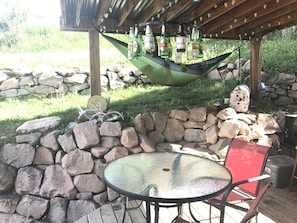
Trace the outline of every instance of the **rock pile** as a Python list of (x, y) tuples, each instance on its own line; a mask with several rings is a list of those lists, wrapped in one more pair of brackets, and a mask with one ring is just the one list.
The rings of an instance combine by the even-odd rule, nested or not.
[(111, 161), (133, 153), (163, 151), (185, 152), (195, 154), (215, 160), (224, 156), (232, 137), (238, 137), (261, 144), (274, 146), (278, 144), (278, 133), (281, 133), (285, 115), (279, 113), (277, 117), (267, 114), (250, 114), (236, 113), (234, 109), (228, 108), (219, 111), (200, 107), (187, 110), (173, 110), (167, 113), (156, 112), (140, 114), (135, 117), (135, 127), (123, 127), (119, 121), (111, 122), (104, 122), (99, 126), (90, 121), (78, 123), (71, 129), (63, 131), (55, 130), (60, 121), (60, 117), (50, 117), (28, 121), (17, 128), (16, 143), (5, 144), (1, 149), (0, 174), (0, 219), (4, 222), (72, 222), (91, 212), (106, 202), (117, 199), (119, 195), (107, 187), (103, 180), (103, 168)]
[[(83, 67), (70, 69), (54, 69), (53, 67), (40, 65), (32, 69), (25, 66), (9, 67), (0, 70), (0, 96), (10, 98), (20, 96), (30, 96), (41, 97), (66, 94), (67, 93), (73, 93), (88, 94), (90, 87), (90, 79), (89, 70)], [(134, 84), (146, 84), (151, 83), (140, 71), (134, 68), (123, 68), (119, 65), (111, 65), (113, 66), (102, 68), (101, 74), (101, 83), (103, 90), (113, 90), (117, 88)]]

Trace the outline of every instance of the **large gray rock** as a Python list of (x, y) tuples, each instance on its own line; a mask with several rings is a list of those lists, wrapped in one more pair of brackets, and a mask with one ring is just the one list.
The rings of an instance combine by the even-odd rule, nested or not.
[(231, 119), (223, 122), (218, 134), (219, 137), (224, 138), (233, 138), (237, 136), (240, 130), (241, 125), (240, 121), (239, 121), (235, 119)]
[(142, 118), (144, 126), (146, 132), (153, 131), (155, 128), (154, 122), (152, 117), (150, 113), (143, 113), (141, 118)]
[(86, 192), (99, 193), (104, 191), (105, 189), (106, 191), (106, 187), (103, 181), (98, 178), (95, 174), (85, 174), (81, 175), (75, 176), (73, 181), (75, 186), (78, 190), (80, 192)]
[(101, 142), (101, 146), (107, 148), (111, 149), (112, 148), (116, 146), (120, 146), (121, 145), (120, 140), (118, 137), (106, 136), (102, 136), (100, 142)]
[(154, 144), (153, 144), (149, 138), (145, 135), (139, 134), (139, 145), (143, 150), (145, 152), (152, 152), (156, 151)]
[(119, 158), (126, 156), (130, 153), (129, 152), (125, 147), (114, 147), (113, 149), (106, 154), (105, 153), (104, 158), (106, 161), (108, 163)]
[(0, 163), (0, 194), (5, 194), (12, 190), (13, 188), (14, 183), (16, 176), (16, 169), (15, 169), (12, 167), (1, 162)]
[(73, 176), (85, 173), (91, 173), (93, 169), (94, 165), (94, 161), (93, 160), (90, 152), (83, 151), (78, 149), (75, 150), (67, 154), (63, 157), (61, 161), (63, 168), (65, 168), (71, 176)]
[(0, 213), (0, 216), (1, 222), (6, 223), (43, 223), (40, 221), (38, 221), (32, 218), (30, 218), (17, 214), (12, 214)]
[(190, 109), (189, 118), (190, 122), (191, 121), (203, 122), (206, 121), (207, 115), (207, 108), (205, 107), (198, 107), (200, 108), (196, 108)]
[(189, 113), (188, 111), (180, 110), (173, 109), (173, 111), (172, 109), (169, 115), (170, 118), (179, 119), (177, 120), (185, 121), (189, 119)]
[(59, 165), (52, 165), (47, 167), (44, 174), (44, 178), (40, 189), (40, 195), (44, 197), (48, 197), (50, 198), (58, 196), (61, 196), (66, 198), (71, 199), (75, 197), (76, 191), (74, 185), (70, 176), (66, 170), (64, 169)]
[(57, 138), (60, 134), (60, 131), (59, 130), (55, 130), (47, 134), (41, 138), (40, 139), (40, 144), (45, 147), (49, 148), (55, 151), (57, 151), (60, 147), (59, 142), (58, 144)]
[(17, 195), (0, 195), (0, 212), (11, 214), (15, 213), (16, 208), (21, 198), (21, 196)]
[(167, 124), (163, 134), (164, 134), (166, 141), (171, 142), (177, 142), (182, 140), (184, 136), (185, 130), (182, 121), (173, 118), (169, 118), (167, 122)]
[(39, 84), (49, 86), (56, 88), (58, 88), (61, 83), (62, 85), (63, 80), (64, 79), (60, 76), (56, 74), (58, 73), (52, 72), (45, 72), (41, 74), (38, 79)]
[(29, 217), (33, 217), (33, 218), (38, 220), (39, 219), (44, 215), (47, 209), (49, 201), (46, 199), (29, 195), (25, 195), (21, 200), (17, 206), (16, 211), (16, 212), (24, 216)]
[(28, 166), (32, 164), (33, 162), (34, 157), (35, 153), (35, 150), (31, 145), (27, 144), (5, 144), (3, 147), (1, 154), (2, 158), (2, 162), (10, 165), (17, 168)]
[(65, 152), (68, 153), (76, 149), (77, 147), (77, 146), (74, 139), (72, 132), (73, 133), (70, 129), (70, 131), (67, 131), (65, 134), (59, 135), (57, 139), (60, 145)]
[(16, 137), (16, 143), (27, 143), (33, 146), (35, 146), (39, 144), (39, 141), (42, 134), (41, 132), (31, 132), (33, 133), (18, 135)]
[(17, 128), (16, 131), (18, 133), (27, 133), (39, 131), (42, 132), (49, 131), (47, 130), (53, 129), (59, 125), (61, 119), (57, 116), (51, 116), (53, 117), (48, 117), (27, 121)]
[(41, 146), (36, 149), (36, 150), (34, 159), (33, 164), (38, 165), (50, 165), (54, 164), (54, 153), (51, 149)]
[(0, 91), (3, 91), (11, 89), (16, 89), (20, 87), (20, 83), (19, 83), (18, 79), (17, 79), (14, 77), (11, 78), (6, 80), (1, 83), (0, 87)]
[(18, 171), (15, 183), (15, 189), (16, 193), (21, 194), (27, 194), (38, 195), (39, 193), (42, 180), (43, 176), (43, 172), (41, 170), (31, 166), (29, 167), (20, 168)]
[(155, 129), (161, 131), (159, 132), (163, 132), (166, 126), (167, 121), (168, 117), (168, 114), (163, 113), (159, 112), (154, 112), (151, 114), (154, 121), (154, 123)]
[(138, 137), (136, 132), (134, 128), (133, 127), (129, 127), (124, 129), (123, 128), (120, 140), (122, 145), (128, 148), (130, 148), (134, 147), (138, 145)]
[(96, 209), (96, 207), (95, 203), (91, 201), (81, 200), (72, 200), (70, 201), (69, 202), (67, 212), (67, 223), (72, 223), (84, 216), (87, 215), (92, 212)]
[(116, 137), (121, 136), (122, 131), (122, 127), (120, 122), (103, 122), (100, 128), (100, 135), (103, 136), (114, 136)]
[(99, 144), (99, 136), (100, 134), (97, 125), (92, 122), (82, 122), (84, 123), (77, 124), (73, 129), (73, 131), (75, 138), (77, 146), (81, 149), (86, 149)]
[(206, 138), (205, 131), (200, 129), (186, 129), (185, 131), (184, 138), (186, 141), (191, 142), (202, 142), (206, 140)]
[(47, 217), (47, 218), (50, 222), (57, 223), (64, 223), (66, 220), (67, 201), (65, 198), (59, 197), (54, 197), (50, 200), (50, 204), (49, 211)]
[(217, 113), (216, 117), (220, 119), (221, 120), (225, 120), (233, 118), (236, 118), (237, 114), (237, 113), (234, 108), (232, 108), (228, 107), (228, 108), (223, 109)]
[(279, 125), (276, 120), (276, 117), (272, 116), (271, 114), (267, 114), (259, 113), (258, 116), (258, 124), (262, 126), (264, 131), (264, 134), (268, 135), (276, 133), (280, 133), (281, 131), (281, 129)]

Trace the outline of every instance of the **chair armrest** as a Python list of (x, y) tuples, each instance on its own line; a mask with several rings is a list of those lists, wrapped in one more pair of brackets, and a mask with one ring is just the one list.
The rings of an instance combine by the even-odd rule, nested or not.
[(264, 174), (256, 177), (251, 178), (236, 182), (232, 183), (230, 187), (224, 192), (222, 199), (224, 201), (226, 201), (227, 198), (233, 189), (238, 186), (242, 184), (249, 183), (256, 181), (257, 181), (269, 178), (270, 176), (271, 175)]
[(252, 182), (261, 180), (266, 179), (272, 176), (265, 174), (263, 175), (262, 175), (255, 177), (240, 181), (233, 183), (232, 183), (231, 187), (233, 188), (239, 185)]

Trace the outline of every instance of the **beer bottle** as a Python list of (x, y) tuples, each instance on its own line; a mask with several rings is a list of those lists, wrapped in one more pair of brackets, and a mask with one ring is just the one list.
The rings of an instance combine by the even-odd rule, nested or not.
[(163, 57), (168, 57), (168, 40), (165, 28), (165, 22), (162, 22), (162, 26), (160, 39), (159, 48), (160, 56)]
[(144, 47), (145, 51), (149, 53), (153, 53), (155, 50), (155, 42), (151, 27), (149, 23), (147, 23), (145, 32), (144, 43)]
[(171, 42), (170, 37), (167, 38), (168, 42), (168, 54), (167, 58), (168, 60), (172, 60), (172, 52), (173, 48)]
[(191, 35), (192, 43), (192, 55), (193, 59), (197, 59), (198, 58), (199, 50), (197, 35), (198, 35), (196, 23), (194, 23), (192, 30), (192, 37)]
[(133, 48), (132, 52), (133, 58), (137, 58), (141, 56), (142, 56), (142, 45), (141, 41), (142, 43), (140, 36), (138, 32), (138, 24), (135, 25), (135, 30), (133, 40)]
[(198, 33), (197, 31), (199, 37), (198, 40), (198, 50), (199, 48), (198, 53), (198, 58), (203, 58), (204, 54), (203, 56), (203, 46), (202, 35), (200, 30), (198, 30)]
[(191, 32), (190, 27), (188, 27), (188, 31), (187, 46), (187, 50), (186, 48), (187, 56), (187, 60), (191, 60), (193, 59), (192, 50), (192, 45)]
[(134, 31), (133, 27), (130, 27), (129, 35), (128, 46), (128, 59), (131, 60), (133, 59), (133, 45)]
[(182, 24), (180, 23), (178, 26), (178, 30), (176, 36), (176, 51), (179, 52), (185, 52), (186, 48), (186, 34), (184, 33)]

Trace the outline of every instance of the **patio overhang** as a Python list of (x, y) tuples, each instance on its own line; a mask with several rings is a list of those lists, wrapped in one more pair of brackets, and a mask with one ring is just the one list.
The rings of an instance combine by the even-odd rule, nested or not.
[[(89, 35), (97, 35), (94, 29), (107, 33), (129, 33), (129, 27), (137, 23), (142, 23), (152, 21), (161, 21), (166, 20), (169, 24), (167, 28), (169, 33), (176, 33), (176, 24), (181, 22), (187, 25), (191, 25), (195, 20), (204, 38), (232, 39), (237, 40), (246, 40), (251, 41), (251, 86), (252, 96), (255, 100), (259, 96), (258, 87), (261, 68), (261, 43), (262, 39), (266, 34), (292, 26), (297, 25), (297, 0), (260, 0), (256, 1), (244, 0), (137, 0), (60, 0), (61, 10), (62, 13), (60, 27), (64, 31), (76, 31), (89, 32)], [(97, 44), (94, 37), (90, 37), (90, 50), (100, 47), (93, 47)], [(96, 56), (96, 52), (91, 52), (89, 56), (95, 55), (97, 61), (101, 59)], [(100, 94), (100, 91), (94, 90), (91, 94)], [(161, 29), (155, 29), (155, 34), (159, 33)], [(98, 83), (98, 77), (94, 79)]]

